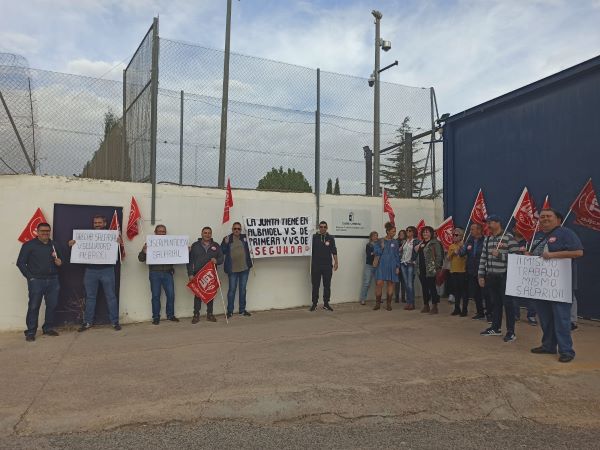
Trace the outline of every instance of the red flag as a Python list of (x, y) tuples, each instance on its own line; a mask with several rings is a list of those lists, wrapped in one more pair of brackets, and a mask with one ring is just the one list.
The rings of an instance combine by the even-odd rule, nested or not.
[[(109, 228), (109, 230), (115, 230), (119, 231), (119, 236), (121, 236), (121, 228), (118, 220), (118, 216), (116, 211), (115, 209)], [(119, 249), (119, 254), (120, 260), (124, 259), (126, 255), (124, 245), (125, 244), (121, 243)]]
[(220, 286), (220, 282), (217, 273), (215, 264), (210, 260), (194, 277), (193, 279), (189, 281), (187, 285), (197, 298), (198, 297), (204, 303), (209, 303), (214, 299)]
[(576, 215), (575, 223), (579, 225), (587, 227), (596, 231), (600, 231), (600, 207), (590, 178), (571, 206), (570, 210), (572, 210)]
[(426, 226), (424, 219), (421, 219), (417, 225), (416, 226), (417, 232), (417, 236), (420, 240), (421, 238), (421, 233), (422, 229)]
[(531, 241), (537, 229), (537, 222), (538, 222), (536, 209), (532, 199), (526, 187), (525, 187), (517, 204), (513, 213), (516, 223), (516, 228), (527, 241)]
[(395, 214), (393, 209), (389, 200), (389, 198), (385, 189), (383, 189), (383, 212), (388, 214), (389, 220), (392, 224), (393, 225), (395, 226)]
[(550, 209), (551, 207), (550, 203), (549, 202), (549, 196), (547, 195), (545, 199), (543, 204), (542, 209)]
[(226, 193), (224, 208), (223, 214), (223, 218), (222, 222), (223, 224), (229, 221), (230, 220), (230, 216), (229, 212), (230, 208), (234, 206), (233, 200), (230, 182), (230, 179), (228, 178)]
[(445, 250), (448, 250), (448, 248), (453, 242), (453, 231), (455, 227), (454, 225), (452, 215), (445, 220), (440, 225), (436, 230), (436, 234), (438, 239), (442, 244)]
[(476, 223), (482, 226), (484, 235), (489, 235), (489, 230), (487, 222), (487, 210), (482, 190), (480, 189), (476, 198), (470, 217), (471, 222)]
[(23, 243), (27, 242), (33, 239), (37, 238), (37, 228), (38, 224), (46, 222), (46, 220), (40, 208), (37, 208), (34, 214), (27, 224), (18, 238), (19, 241)]
[(126, 233), (129, 240), (132, 240), (135, 236), (139, 234), (139, 226), (138, 222), (141, 218), (140, 210), (136, 201), (133, 195), (131, 199), (130, 212), (127, 227), (127, 231)]

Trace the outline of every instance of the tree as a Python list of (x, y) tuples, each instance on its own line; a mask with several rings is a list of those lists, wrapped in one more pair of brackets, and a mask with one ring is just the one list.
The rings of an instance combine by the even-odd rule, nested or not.
[(279, 169), (274, 168), (265, 175), (259, 182), (257, 188), (259, 190), (269, 190), (293, 192), (312, 192), (312, 189), (302, 172), (294, 169), (288, 169), (285, 172), (281, 166)]
[(340, 189), (339, 178), (336, 178), (335, 185), (333, 192), (334, 195), (340, 195)]
[(111, 109), (110, 108), (106, 114), (105, 112), (104, 119), (104, 137), (106, 138), (110, 133), (113, 127), (118, 124), (119, 120), (119, 118), (115, 115)]
[(330, 177), (327, 182), (326, 193), (327, 194), (333, 194), (333, 185), (332, 180)]
[[(402, 198), (434, 198), (439, 195), (440, 191), (423, 196), (421, 187), (424, 185), (424, 181), (432, 175), (430, 168), (426, 164), (427, 157), (415, 159), (415, 155), (423, 153), (421, 146), (417, 144), (413, 140), (412, 151), (412, 155), (407, 155), (408, 146), (404, 145), (395, 148), (386, 159), (386, 163), (382, 163), (381, 175), (382, 179), (382, 183), (391, 197)], [(403, 142), (406, 133), (412, 133), (410, 122), (410, 117), (406, 116), (397, 131), (397, 138), (399, 143)], [(411, 173), (406, 171), (406, 161), (410, 159), (412, 163)], [(412, 184), (408, 176), (410, 173), (412, 176)]]

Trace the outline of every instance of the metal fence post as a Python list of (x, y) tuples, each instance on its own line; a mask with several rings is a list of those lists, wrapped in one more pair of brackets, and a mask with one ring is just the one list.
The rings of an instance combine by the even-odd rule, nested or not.
[(183, 131), (184, 109), (184, 92), (182, 89), (180, 92), (180, 156), (179, 179), (179, 185), (181, 186), (183, 183)]
[(123, 103), (122, 110), (122, 133), (121, 166), (121, 181), (126, 181), (126, 177), (127, 139), (127, 129), (126, 116), (127, 112), (126, 85), (126, 70), (123, 70), (123, 78), (122, 99)]
[(156, 220), (156, 193), (157, 169), (156, 165), (157, 161), (157, 102), (158, 96), (159, 44), (159, 36), (158, 32), (159, 22), (158, 18), (154, 18), (153, 23), (152, 46), (152, 60), (151, 83), (151, 128), (150, 145), (151, 149), (150, 170), (150, 175), (152, 187), (151, 210), (151, 224), (154, 225)]
[(29, 166), (33, 175), (35, 175), (36, 171), (26, 150), (20, 135), (14, 121), (7, 104), (0, 90), (0, 99), (4, 107), (15, 134)]
[(413, 156), (412, 133), (405, 133), (403, 138), (404, 140), (403, 151), (404, 149), (404, 158), (406, 187), (405, 198), (412, 198), (414, 189), (413, 188)]
[(320, 219), (320, 68), (317, 68), (317, 91), (316, 100), (315, 123), (315, 185), (316, 207), (316, 224), (318, 224)]
[(231, 21), (231, 16), (232, 0), (227, 0), (226, 33), (224, 61), (223, 86), (221, 116), (220, 146), (219, 157), (218, 182), (218, 187), (222, 189), (225, 185), (226, 153), (227, 127), (228, 94), (229, 80), (230, 43)]
[(435, 145), (434, 140), (435, 142), (435, 127), (434, 104), (434, 91), (432, 86), (430, 89), (431, 117), (431, 139), (432, 159), (432, 176), (431, 174), (432, 180), (432, 198), (436, 198), (436, 164)]

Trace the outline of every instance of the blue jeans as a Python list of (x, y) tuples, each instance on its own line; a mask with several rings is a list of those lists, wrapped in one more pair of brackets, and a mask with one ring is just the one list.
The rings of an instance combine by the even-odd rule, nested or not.
[(166, 298), (166, 314), (168, 319), (174, 317), (174, 282), (172, 272), (150, 271), (149, 276), (151, 290), (152, 296), (151, 300), (152, 304), (152, 318), (155, 319), (160, 320), (161, 312), (161, 304), (160, 300), (161, 294), (161, 288), (164, 289)]
[(84, 285), (86, 293), (86, 299), (84, 317), (84, 322), (93, 324), (95, 315), (96, 303), (98, 286), (101, 282), (108, 308), (109, 319), (112, 325), (118, 324), (119, 320), (119, 308), (115, 293), (115, 279), (114, 266), (107, 266), (106, 268), (96, 269), (86, 268), (84, 278)]
[(228, 303), (227, 308), (227, 314), (233, 314), (236, 290), (239, 282), (239, 312), (240, 314), (246, 311), (246, 289), (249, 273), (249, 269), (241, 272), (233, 272), (228, 274), (229, 282), (229, 286), (227, 296)]
[(408, 305), (413, 305), (414, 307), (415, 301), (414, 286), (415, 268), (415, 264), (407, 264), (401, 263), (400, 267), (402, 274), (405, 281), (406, 295), (406, 300)]
[(557, 347), (560, 354), (575, 356), (575, 352), (573, 348), (573, 342), (571, 336), (571, 309), (572, 305), (570, 303), (536, 300), (535, 306), (538, 316), (538, 321), (542, 329), (543, 334), (542, 341), (542, 347), (546, 350), (552, 352), (556, 352)]
[(41, 329), (46, 332), (53, 328), (54, 311), (57, 305), (60, 287), (58, 277), (53, 277), (46, 279), (38, 279), (28, 280), (28, 288), (29, 296), (28, 309), (26, 317), (26, 324), (27, 328), (24, 332), (25, 335), (35, 336), (38, 326), (38, 320), (39, 312), (43, 298), (45, 298), (46, 307), (45, 314), (45, 321)]
[(362, 284), (360, 295), (360, 301), (365, 303), (367, 295), (371, 282), (375, 275), (376, 268), (368, 264), (364, 264)]

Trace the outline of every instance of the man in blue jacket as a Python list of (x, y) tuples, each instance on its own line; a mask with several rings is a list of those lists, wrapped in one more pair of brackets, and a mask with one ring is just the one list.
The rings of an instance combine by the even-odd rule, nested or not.
[[(470, 236), (458, 252), (460, 256), (467, 256), (467, 264), (466, 264), (468, 283), (468, 299), (475, 301), (476, 309), (476, 313), (472, 318), (476, 320), (482, 320), (486, 318), (484, 311), (483, 300), (483, 294), (482, 289), (478, 283), (478, 270), (485, 237), (483, 235), (483, 229), (481, 225), (473, 222), (470, 226)], [(489, 309), (488, 314), (492, 315)]]
[(59, 336), (53, 328), (54, 311), (58, 302), (59, 291), (58, 268), (62, 265), (62, 261), (57, 254), (50, 236), (51, 226), (47, 223), (39, 223), (37, 227), (37, 237), (23, 244), (17, 260), (17, 266), (27, 280), (29, 293), (29, 300), (26, 321), (27, 330), (24, 332), (27, 342), (33, 342), (38, 328), (38, 319), (42, 298), (45, 298), (46, 305), (45, 316), (45, 321), (42, 327), (43, 333), (50, 336)]
[(246, 235), (241, 233), (242, 228), (240, 222), (234, 222), (232, 226), (232, 233), (224, 238), (221, 245), (221, 248), (225, 258), (224, 263), (224, 271), (228, 274), (229, 286), (227, 296), (227, 317), (231, 318), (233, 314), (236, 291), (239, 283), (239, 315), (248, 317), (252, 315), (246, 309), (246, 288), (250, 269), (253, 265)]

